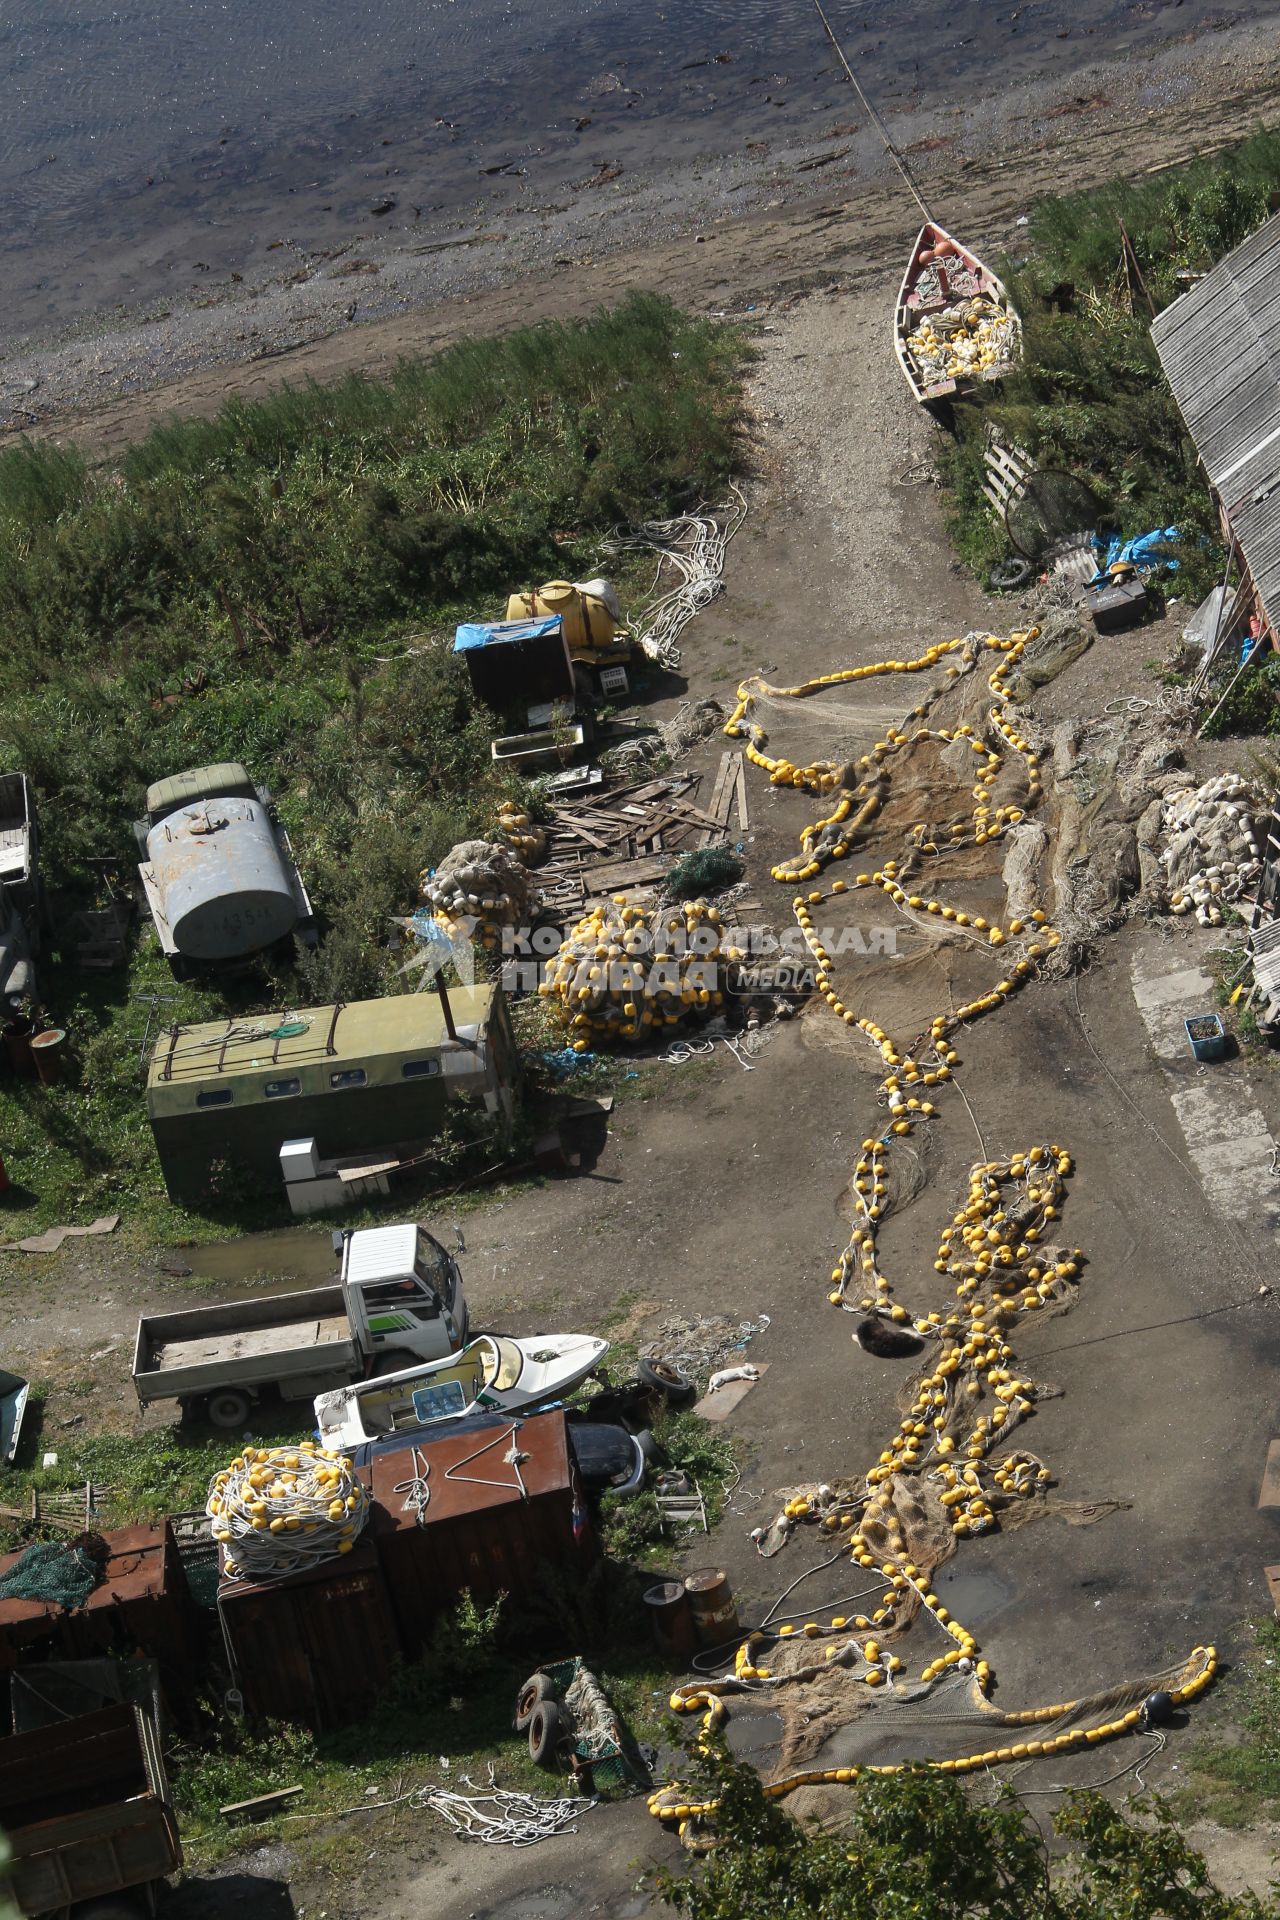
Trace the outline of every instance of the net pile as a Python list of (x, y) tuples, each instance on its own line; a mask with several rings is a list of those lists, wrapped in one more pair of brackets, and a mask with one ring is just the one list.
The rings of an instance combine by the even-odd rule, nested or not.
[(254, 1582), (280, 1578), (351, 1552), (369, 1514), (367, 1489), (353, 1476), (351, 1459), (322, 1450), (313, 1441), (303, 1441), (295, 1447), (246, 1448), (211, 1483), (206, 1508), (214, 1538), (223, 1546), (223, 1573), (231, 1580)]
[(1015, 358), (1016, 323), (1011, 315), (994, 301), (982, 295), (950, 306), (936, 314), (924, 317), (908, 337), (908, 350), (926, 386), (1009, 367)]
[(90, 1554), (81, 1545), (53, 1542), (35, 1542), (24, 1551), (0, 1580), (0, 1599), (24, 1599), (46, 1601), (70, 1610), (83, 1605), (98, 1584), (99, 1570)]
[(456, 844), (436, 870), (422, 874), (421, 888), (423, 901), (432, 909), (448, 933), (459, 929), (462, 923), (478, 922), (475, 937), (487, 948), (499, 943), (502, 929), (526, 923), (536, 896), (533, 884), (519, 857), (507, 844), (477, 840)]
[(1159, 860), (1170, 889), (1170, 910), (1177, 915), (1194, 912), (1201, 925), (1222, 925), (1224, 906), (1239, 897), (1262, 870), (1252, 797), (1244, 780), (1232, 772), (1211, 778), (1198, 788), (1177, 788), (1166, 795), (1160, 816), (1166, 839)]

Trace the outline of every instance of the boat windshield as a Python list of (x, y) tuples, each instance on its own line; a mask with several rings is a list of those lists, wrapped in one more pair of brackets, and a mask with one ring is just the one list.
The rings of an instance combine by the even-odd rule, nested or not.
[(485, 1361), (485, 1386), (497, 1391), (511, 1390), (517, 1384), (524, 1364), (524, 1356), (516, 1341), (496, 1336), (490, 1336), (486, 1344)]

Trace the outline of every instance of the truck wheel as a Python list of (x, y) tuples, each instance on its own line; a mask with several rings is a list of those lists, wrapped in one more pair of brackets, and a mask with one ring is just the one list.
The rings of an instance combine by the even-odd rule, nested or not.
[(554, 1766), (562, 1731), (560, 1708), (554, 1700), (547, 1699), (540, 1702), (535, 1708), (529, 1724), (528, 1735), (530, 1755), (535, 1764), (549, 1768)]
[(242, 1429), (250, 1415), (251, 1403), (249, 1397), (241, 1391), (228, 1389), (214, 1392), (209, 1395), (207, 1403), (207, 1413), (210, 1423), (222, 1430)]
[(544, 1701), (554, 1698), (554, 1684), (546, 1673), (538, 1670), (525, 1682), (518, 1693), (514, 1714), (514, 1730), (518, 1733), (527, 1731), (537, 1708)]

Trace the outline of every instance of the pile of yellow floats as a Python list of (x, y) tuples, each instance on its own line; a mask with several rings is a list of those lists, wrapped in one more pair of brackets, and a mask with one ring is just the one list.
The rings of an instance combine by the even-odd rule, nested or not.
[[(1025, 984), (1061, 939), (1041, 909), (999, 927), (902, 884), (903, 859), (857, 875), (853, 886), (881, 888), (904, 912), (938, 916), (996, 951), (1014, 944), (1016, 954), (991, 990), (931, 1020), (925, 1043), (904, 1050), (871, 1017), (846, 1006), (833, 984), (834, 965), (814, 928), (812, 908), (847, 889), (844, 882), (794, 898), (794, 914), (817, 968), (817, 985), (837, 1018), (863, 1031), (881, 1053), (887, 1122), (882, 1136), (865, 1138), (853, 1174), (855, 1217), (850, 1239), (831, 1274), (829, 1301), (844, 1309), (904, 1323), (937, 1347), (894, 1436), (865, 1475), (862, 1494), (792, 1499), (783, 1511), (784, 1527), (810, 1522), (846, 1538), (850, 1559), (885, 1579), (880, 1605), (869, 1614), (752, 1632), (738, 1649), (731, 1677), (679, 1687), (670, 1698), (673, 1711), (703, 1711), (707, 1728), (722, 1721), (728, 1695), (767, 1691), (839, 1666), (874, 1688), (891, 1688), (904, 1662), (881, 1642), (919, 1607), (930, 1612), (952, 1641), (950, 1650), (922, 1665), (916, 1685), (931, 1686), (958, 1668), (972, 1675), (976, 1705), (996, 1717), (986, 1698), (994, 1676), (973, 1635), (938, 1601), (896, 1506), (900, 1496), (918, 1512), (921, 1492), (936, 1504), (954, 1538), (986, 1532), (1010, 1505), (1043, 1497), (1052, 1476), (1037, 1456), (1009, 1443), (1014, 1430), (1035, 1412), (1036, 1386), (1019, 1370), (1008, 1332), (1019, 1315), (1039, 1310), (1066, 1294), (1080, 1273), (1083, 1254), (1056, 1241), (1073, 1162), (1064, 1147), (1050, 1141), (972, 1168), (967, 1198), (942, 1233), (933, 1270), (953, 1282), (952, 1308), (912, 1313), (898, 1301), (879, 1263), (876, 1237), (889, 1200), (892, 1148), (936, 1116), (936, 1095), (962, 1062), (953, 1042), (958, 1030), (997, 1008)], [(800, 698), (849, 681), (931, 667), (973, 643), (956, 640), (931, 647), (917, 659), (842, 670), (785, 690), (744, 682), (725, 733), (750, 736), (746, 754), (774, 783), (840, 796), (831, 814), (802, 831), (800, 860), (772, 869), (778, 881), (807, 880), (847, 854), (888, 794), (885, 762), (911, 746), (967, 738), (981, 764), (976, 773), (972, 813), (927, 847), (933, 853), (996, 841), (1025, 814), (1023, 806), (991, 803), (1002, 754), (967, 728), (892, 730), (849, 770), (821, 762), (802, 768), (767, 754), (765, 730), (748, 716), (754, 694)], [(932, 1763), (946, 1773), (960, 1773), (1098, 1743), (1137, 1726), (1138, 1708), (1095, 1725)], [(1022, 759), (1027, 807), (1042, 794), (1038, 757), (1005, 708), (1005, 676), (1035, 633), (988, 636), (978, 646), (1003, 656), (987, 682), (996, 702), (987, 715), (993, 733)], [(650, 1812), (680, 1824), (714, 1815), (715, 1803), (691, 1803), (677, 1782), (650, 1797)], [(1172, 1697), (1186, 1703), (1207, 1686), (1217, 1666), (1214, 1648), (1195, 1648)], [(775, 1672), (768, 1650), (794, 1638), (826, 1641), (822, 1661)], [(848, 1767), (794, 1774), (765, 1786), (772, 1798), (804, 1785), (852, 1782), (864, 1769)], [(1004, 1729), (1044, 1724), (1090, 1708), (1087, 1700), (998, 1715)], [(955, 663), (910, 717), (918, 721), (963, 668)], [(918, 822), (911, 837), (918, 848), (931, 829)]]
[(355, 1477), (350, 1458), (325, 1451), (311, 1440), (294, 1445), (260, 1449), (248, 1446), (210, 1484), (206, 1508), (213, 1536), (223, 1549), (223, 1571), (228, 1578), (253, 1582), (279, 1577), (351, 1552), (368, 1516), (368, 1493)]
[(737, 948), (723, 946), (720, 913), (703, 898), (664, 910), (628, 905), (625, 894), (592, 908), (574, 927), (558, 951), (538, 992), (559, 1002), (569, 1026), (571, 1047), (583, 1053), (594, 1044), (658, 1037), (690, 1018), (710, 1017), (723, 1006), (721, 964), (731, 966), (743, 957)]
[(496, 837), (510, 847), (525, 865), (532, 865), (543, 857), (547, 848), (547, 836), (545, 830), (534, 821), (527, 811), (513, 801), (508, 800), (501, 803), (497, 810), (496, 823)]

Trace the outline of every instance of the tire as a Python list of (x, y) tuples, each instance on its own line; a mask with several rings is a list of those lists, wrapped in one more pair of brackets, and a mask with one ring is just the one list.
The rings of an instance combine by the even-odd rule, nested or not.
[(638, 1377), (644, 1386), (662, 1395), (674, 1405), (686, 1405), (696, 1397), (696, 1384), (671, 1363), (660, 1358), (652, 1360), (643, 1358), (638, 1363)]
[(522, 1686), (517, 1696), (513, 1720), (514, 1730), (518, 1733), (527, 1732), (539, 1705), (554, 1698), (554, 1684), (546, 1673), (538, 1670)]
[(554, 1768), (562, 1735), (562, 1724), (560, 1708), (554, 1700), (545, 1699), (536, 1704), (528, 1726), (528, 1738), (530, 1754), (535, 1764), (549, 1768)]
[(999, 592), (1013, 591), (1027, 584), (1032, 578), (1034, 569), (1030, 561), (1023, 559), (1010, 559), (1000, 563), (991, 570), (988, 583), (991, 590)]
[(207, 1417), (212, 1425), (223, 1430), (241, 1429), (249, 1419), (252, 1404), (248, 1395), (238, 1390), (229, 1389), (211, 1392), (207, 1401)]

